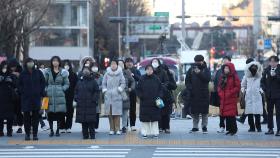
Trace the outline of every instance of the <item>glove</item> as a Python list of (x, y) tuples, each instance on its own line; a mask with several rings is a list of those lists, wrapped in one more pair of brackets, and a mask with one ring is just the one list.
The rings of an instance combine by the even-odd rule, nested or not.
[(122, 87), (118, 87), (118, 91), (121, 92), (123, 91), (123, 88)]
[(102, 92), (104, 93), (108, 90), (106, 88), (101, 90), (103, 91)]

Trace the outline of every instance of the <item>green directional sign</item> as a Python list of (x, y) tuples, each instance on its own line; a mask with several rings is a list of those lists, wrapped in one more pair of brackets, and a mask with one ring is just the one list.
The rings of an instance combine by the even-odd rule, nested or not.
[(156, 12), (155, 11), (154, 16), (161, 17), (169, 17), (169, 12)]
[(149, 25), (149, 30), (161, 30), (162, 28), (162, 26), (158, 25), (151, 25), (150, 27)]

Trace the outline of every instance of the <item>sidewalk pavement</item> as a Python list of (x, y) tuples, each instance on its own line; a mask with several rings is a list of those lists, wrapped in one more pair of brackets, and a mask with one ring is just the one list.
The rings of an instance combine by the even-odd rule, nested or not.
[[(171, 120), (171, 134), (160, 134), (159, 139), (142, 139), (140, 132), (140, 123), (137, 119), (137, 131), (135, 132), (128, 131), (128, 133), (124, 135), (114, 135), (112, 136), (108, 135), (109, 129), (109, 122), (107, 118), (100, 118), (100, 127), (97, 131), (96, 140), (82, 140), (81, 129), (81, 125), (77, 123), (73, 123), (72, 133), (68, 134), (63, 134), (59, 137), (54, 137), (50, 138), (48, 135), (50, 131), (43, 131), (39, 128), (39, 141), (24, 141), (24, 134), (18, 134), (14, 133), (13, 137), (10, 138), (6, 137), (0, 137), (0, 146), (11, 145), (55, 145), (59, 144), (70, 145), (123, 145), (150, 146), (148, 145), (157, 146), (171, 145), (177, 146), (206, 147), (280, 147), (280, 138), (273, 135), (268, 136), (263, 133), (266, 131), (267, 130), (266, 125), (262, 125), (262, 133), (251, 133), (247, 132), (249, 127), (247, 123), (243, 124), (238, 123), (238, 131), (237, 135), (233, 136), (226, 136), (225, 134), (221, 134), (217, 133), (218, 128), (219, 124), (219, 117), (209, 117), (208, 134), (202, 134), (201, 129), (199, 133), (191, 134), (190, 135), (189, 131), (192, 127), (192, 120), (183, 120), (181, 119)], [(16, 131), (16, 128), (13, 129)]]

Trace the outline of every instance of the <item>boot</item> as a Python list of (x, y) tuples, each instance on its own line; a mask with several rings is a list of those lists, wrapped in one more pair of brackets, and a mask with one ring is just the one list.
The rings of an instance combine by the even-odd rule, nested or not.
[(33, 134), (33, 140), (36, 141), (38, 140), (38, 138), (37, 134)]
[(26, 134), (25, 137), (25, 141), (30, 141), (31, 139), (30, 138), (30, 134)]
[(52, 137), (54, 136), (54, 132), (52, 128), (50, 131), (50, 132), (49, 136)]
[(59, 137), (60, 136), (59, 129), (59, 127), (56, 131), (56, 137)]

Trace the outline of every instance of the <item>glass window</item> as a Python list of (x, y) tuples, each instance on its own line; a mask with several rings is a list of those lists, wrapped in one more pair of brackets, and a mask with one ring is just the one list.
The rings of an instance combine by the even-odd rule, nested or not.
[(70, 2), (68, 3), (55, 3), (50, 5), (46, 14), (43, 18), (43, 26), (87, 26), (87, 3), (85, 2)]
[(86, 47), (87, 45), (87, 29), (40, 29), (39, 31), (35, 32), (33, 38), (35, 46), (41, 47), (44, 46), (48, 46), (67, 47)]

